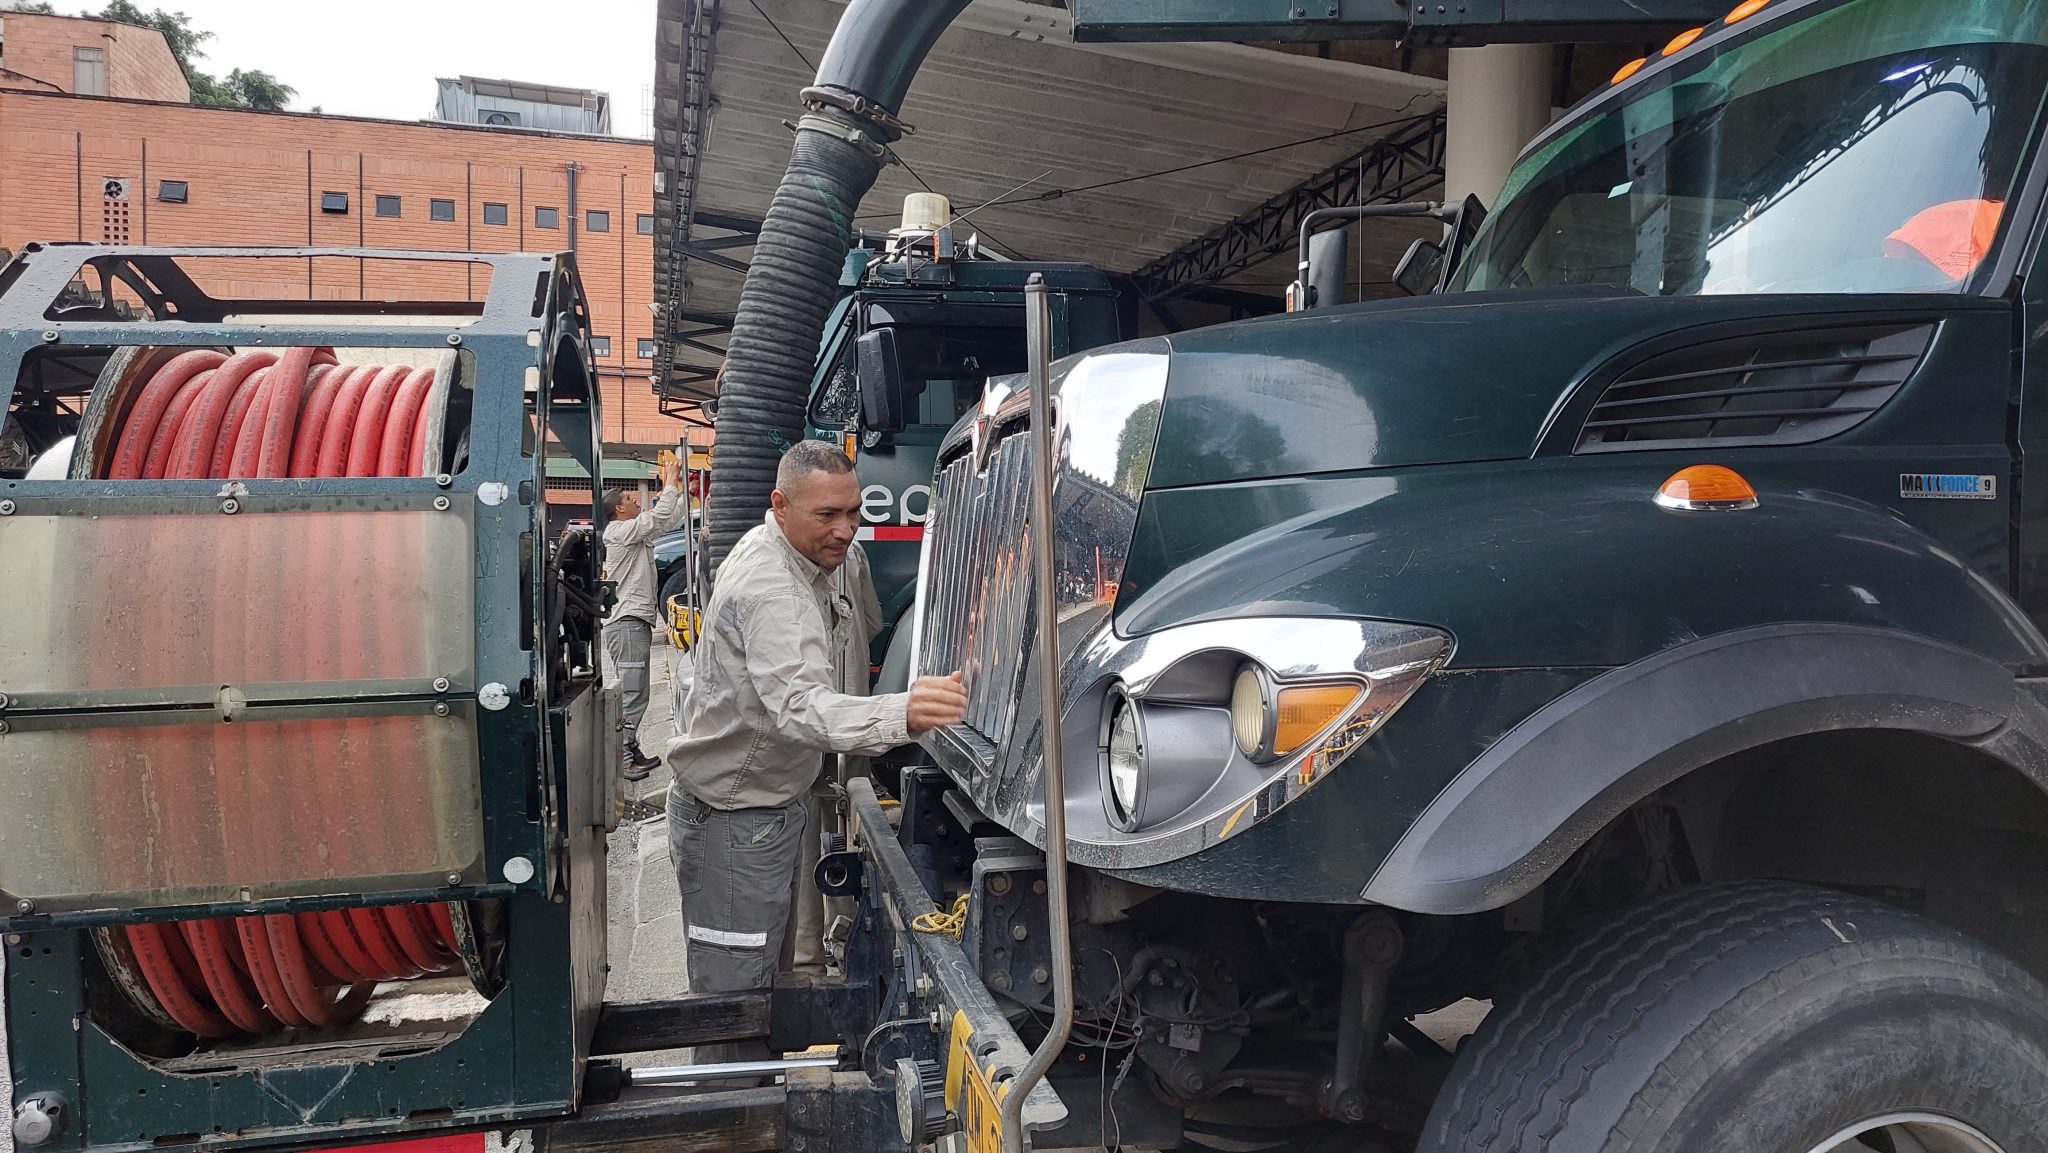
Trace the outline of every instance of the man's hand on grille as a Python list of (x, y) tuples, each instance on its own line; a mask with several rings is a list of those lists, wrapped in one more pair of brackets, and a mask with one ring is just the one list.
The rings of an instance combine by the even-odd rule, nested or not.
[(964, 719), (967, 701), (960, 671), (943, 677), (921, 677), (911, 686), (906, 711), (907, 728), (913, 737), (933, 729), (960, 723)]

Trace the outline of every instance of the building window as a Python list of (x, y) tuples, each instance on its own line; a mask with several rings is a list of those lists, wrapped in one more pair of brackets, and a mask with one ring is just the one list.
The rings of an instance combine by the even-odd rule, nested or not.
[(106, 66), (105, 49), (97, 47), (74, 47), (74, 94), (106, 96)]
[(325, 191), (321, 195), (320, 207), (323, 213), (338, 214), (346, 214), (349, 210), (349, 201), (348, 196), (345, 192)]
[(454, 221), (456, 217), (456, 209), (455, 202), (451, 199), (430, 199), (430, 219), (437, 221)]
[(483, 206), (483, 222), (487, 225), (506, 225), (508, 221), (508, 206), (503, 203), (494, 203), (486, 202)]
[(636, 354), (639, 359), (646, 360), (652, 360), (656, 354), (656, 341), (650, 338), (640, 338), (636, 345)]
[(559, 214), (556, 207), (535, 207), (534, 218), (534, 227), (544, 229), (556, 229), (559, 225)]
[(388, 217), (395, 218), (401, 216), (401, 197), (394, 195), (379, 194), (375, 198), (375, 215), (379, 217)]
[(636, 214), (636, 232), (641, 235), (653, 235), (655, 228), (655, 218), (653, 214)]
[(592, 355), (597, 358), (609, 357), (611, 353), (611, 344), (609, 336), (591, 336), (590, 341)]
[(158, 198), (160, 202), (167, 203), (183, 204), (188, 202), (188, 182), (184, 181), (162, 180), (159, 185)]
[(608, 212), (591, 210), (586, 213), (586, 229), (592, 233), (605, 233), (610, 231), (610, 218)]

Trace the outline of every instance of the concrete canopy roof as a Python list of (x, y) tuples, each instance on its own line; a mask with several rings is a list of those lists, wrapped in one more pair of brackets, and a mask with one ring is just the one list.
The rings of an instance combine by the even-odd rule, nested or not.
[[(939, 41), (899, 114), (918, 131), (896, 145), (904, 166), (889, 166), (861, 206), (859, 224), (879, 231), (897, 224), (903, 195), (929, 187), (950, 197), (957, 215), (1002, 197), (955, 228), (957, 239), (972, 233), (1010, 257), (1085, 261), (1112, 272), (1131, 272), (1356, 153), (1392, 128), (1443, 106), (1444, 81), (1394, 70), (1234, 44), (1073, 44), (1067, 11), (1030, 0), (977, 0)], [(708, 87), (709, 115), (694, 188), (696, 216), (760, 219), (787, 162), (800, 89), (808, 84), (843, 6), (836, 0), (716, 0)], [(676, 181), (689, 167), (676, 161), (689, 145), (681, 105), (687, 56), (684, 31), (705, 0), (662, 0), (656, 119), (657, 168)], [(676, 262), (665, 250), (676, 188), (672, 185), (657, 197), (669, 210), (657, 225), (657, 257), (686, 278), (681, 307), (694, 316), (728, 315), (736, 308), (742, 275), (705, 258)], [(1268, 293), (1287, 279), (1291, 257), (1249, 270), (1233, 282)], [(1364, 259), (1391, 264), (1413, 231), (1391, 230)], [(678, 365), (714, 365), (715, 354), (679, 347)], [(732, 236), (715, 255), (744, 262), (749, 250)], [(700, 244), (728, 233), (697, 225), (691, 238)], [(1216, 164), (1218, 158), (1260, 150), (1261, 154)]]

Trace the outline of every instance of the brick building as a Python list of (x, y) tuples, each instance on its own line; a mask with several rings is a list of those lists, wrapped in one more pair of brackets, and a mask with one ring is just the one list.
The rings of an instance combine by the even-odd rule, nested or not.
[[(589, 299), (599, 368), (605, 443), (615, 456), (653, 457), (650, 448), (676, 445), (684, 425), (659, 413), (653, 390), (653, 162), (648, 141), (437, 122), (409, 122), (194, 106), (174, 58), (155, 31), (86, 19), (7, 14), (0, 32), (0, 247), (15, 249), (30, 241), (114, 241), (168, 245), (259, 245), (428, 249), (453, 253), (574, 250)], [(240, 268), (234, 290), (288, 299), (469, 299), (482, 288), (459, 262), (427, 265), (401, 280), (402, 264), (331, 260), (297, 263), (289, 275)], [(106, 96), (82, 96), (74, 89), (98, 86)]]
[(189, 84), (162, 34), (154, 30), (88, 18), (21, 13), (0, 14), (0, 89), (61, 92), (129, 99), (185, 102), (190, 100)]

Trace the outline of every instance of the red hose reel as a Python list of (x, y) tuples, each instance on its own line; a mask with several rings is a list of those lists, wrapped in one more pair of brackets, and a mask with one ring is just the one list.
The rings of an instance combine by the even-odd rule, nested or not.
[[(198, 348), (161, 360), (145, 379), (128, 383), (135, 399), (114, 408), (125, 413), (96, 472), (103, 479), (386, 477), (423, 475), (435, 369), (397, 365), (342, 365), (329, 347), (232, 352)], [(101, 955), (134, 1006), (159, 1024), (209, 1038), (346, 1024), (362, 1013), (376, 984), (465, 970), (487, 992), (478, 934), (464, 905), (412, 903), (326, 911), (128, 925), (98, 934)], [(276, 777), (317, 789), (322, 768), (316, 753), (309, 764), (278, 765)], [(365, 643), (396, 643), (378, 636), (376, 622), (337, 622), (324, 627), (366, 629)]]

